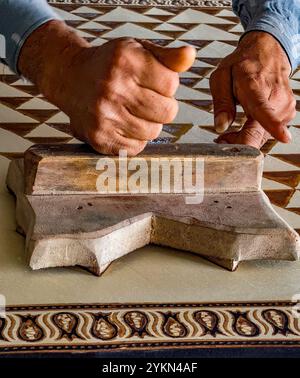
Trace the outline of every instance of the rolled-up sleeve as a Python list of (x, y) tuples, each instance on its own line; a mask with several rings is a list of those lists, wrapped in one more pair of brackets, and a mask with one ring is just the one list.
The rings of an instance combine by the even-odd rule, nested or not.
[(33, 31), (46, 22), (55, 19), (61, 19), (47, 3), (46, 0), (0, 0), (0, 57), (13, 71), (17, 72), (17, 64), (20, 51), (26, 39)]
[(300, 20), (300, 0), (233, 0), (233, 11), (238, 15), (245, 30), (245, 34), (251, 31), (264, 31), (269, 33), (275, 37), (281, 44), (288, 56), (293, 70), (300, 64), (300, 36), (299, 32)]

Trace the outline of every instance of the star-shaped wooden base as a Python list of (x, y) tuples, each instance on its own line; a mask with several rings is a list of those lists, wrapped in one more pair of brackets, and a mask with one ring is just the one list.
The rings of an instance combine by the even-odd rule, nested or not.
[[(300, 247), (298, 234), (278, 216), (260, 187), (262, 157), (256, 150), (238, 146), (230, 147), (206, 145), (194, 145), (194, 150), (189, 146), (182, 145), (179, 149), (173, 149), (171, 155), (181, 158), (188, 156), (196, 156), (204, 158), (204, 185), (203, 200), (199, 203), (187, 203), (187, 193), (155, 193), (147, 194), (113, 193), (99, 194), (95, 187), (96, 174), (95, 166), (100, 156), (82, 146), (69, 147), (65, 146), (45, 147), (34, 147), (25, 156), (25, 170), (23, 159), (13, 161), (10, 166), (7, 181), (8, 187), (17, 198), (17, 217), (18, 229), (26, 235), (26, 248), (31, 269), (77, 265), (85, 267), (96, 275), (101, 275), (113, 261), (133, 251), (150, 243), (193, 252), (221, 266), (233, 271), (241, 261), (259, 259), (284, 260), (298, 260)], [(139, 158), (147, 156), (163, 156), (165, 146), (150, 146)], [(168, 157), (172, 147), (168, 147)]]

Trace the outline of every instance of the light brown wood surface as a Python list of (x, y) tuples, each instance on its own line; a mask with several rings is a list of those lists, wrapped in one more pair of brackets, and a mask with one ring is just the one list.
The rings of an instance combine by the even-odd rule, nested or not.
[[(127, 158), (128, 163), (135, 161), (137, 165), (142, 161), (147, 164), (148, 186), (151, 182), (151, 165), (163, 162), (179, 161), (184, 168), (184, 161), (193, 162), (192, 173), (192, 180), (195, 180), (196, 170), (196, 159), (202, 160), (204, 165), (204, 190), (208, 192), (232, 192), (254, 190), (259, 189), (262, 173), (263, 155), (254, 148), (236, 145), (196, 144), (161, 145), (149, 144), (141, 154), (133, 158)], [(116, 168), (117, 194), (127, 192), (128, 182), (133, 172), (127, 168), (126, 177), (119, 175), (119, 165), (126, 160), (118, 157), (99, 155), (88, 146), (80, 145), (41, 145), (30, 148), (25, 155), (25, 172), (26, 184), (25, 188), (26, 194), (42, 195), (51, 194), (99, 194), (96, 183), (101, 171), (96, 167), (100, 159), (111, 159), (115, 162)], [(175, 192), (174, 188), (179, 179), (171, 172), (171, 193)], [(161, 193), (163, 188), (161, 187), (154, 191), (146, 188), (146, 192), (153, 193)], [(162, 175), (165, 168), (163, 163), (158, 169)], [(187, 193), (184, 185), (181, 193)]]

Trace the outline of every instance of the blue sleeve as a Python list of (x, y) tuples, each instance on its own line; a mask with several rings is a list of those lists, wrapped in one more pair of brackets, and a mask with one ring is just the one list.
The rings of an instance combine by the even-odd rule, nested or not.
[(17, 64), (20, 51), (27, 37), (37, 28), (46, 22), (53, 19), (60, 19), (59, 17), (46, 2), (46, 0), (0, 0), (0, 57), (13, 71), (17, 72)]
[(300, 18), (300, 0), (233, 0), (233, 10), (240, 18), (246, 33), (250, 31), (264, 31), (270, 33), (279, 41), (286, 52), (290, 61), (293, 71), (300, 63), (300, 36), (299, 32)]

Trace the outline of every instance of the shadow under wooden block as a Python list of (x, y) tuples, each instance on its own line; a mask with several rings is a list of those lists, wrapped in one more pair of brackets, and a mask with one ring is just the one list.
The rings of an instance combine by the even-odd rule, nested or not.
[[(102, 156), (95, 153), (85, 146), (39, 146), (31, 148), (25, 155), (25, 165), (23, 159), (16, 160), (11, 163), (8, 174), (7, 185), (17, 198), (16, 209), (18, 226), (26, 235), (26, 247), (29, 263), (32, 269), (52, 267), (81, 265), (99, 276), (115, 260), (133, 251), (150, 243), (193, 252), (221, 266), (233, 271), (241, 261), (259, 259), (284, 260), (298, 260), (300, 248), (299, 235), (274, 211), (268, 199), (260, 188), (262, 169), (262, 157), (258, 151), (244, 146), (197, 145), (165, 146), (149, 146), (137, 159), (144, 159), (150, 164), (150, 157), (170, 158), (176, 156), (181, 162), (185, 158), (198, 157), (203, 160), (204, 176), (204, 188), (202, 202), (187, 204), (190, 193), (174, 193), (171, 186), (170, 193), (133, 194), (126, 191), (126, 180), (117, 173), (117, 181), (121, 190), (99, 194), (97, 163)], [(116, 163), (120, 165), (120, 160), (114, 157)], [(196, 172), (192, 169), (190, 174), (194, 176)]]

